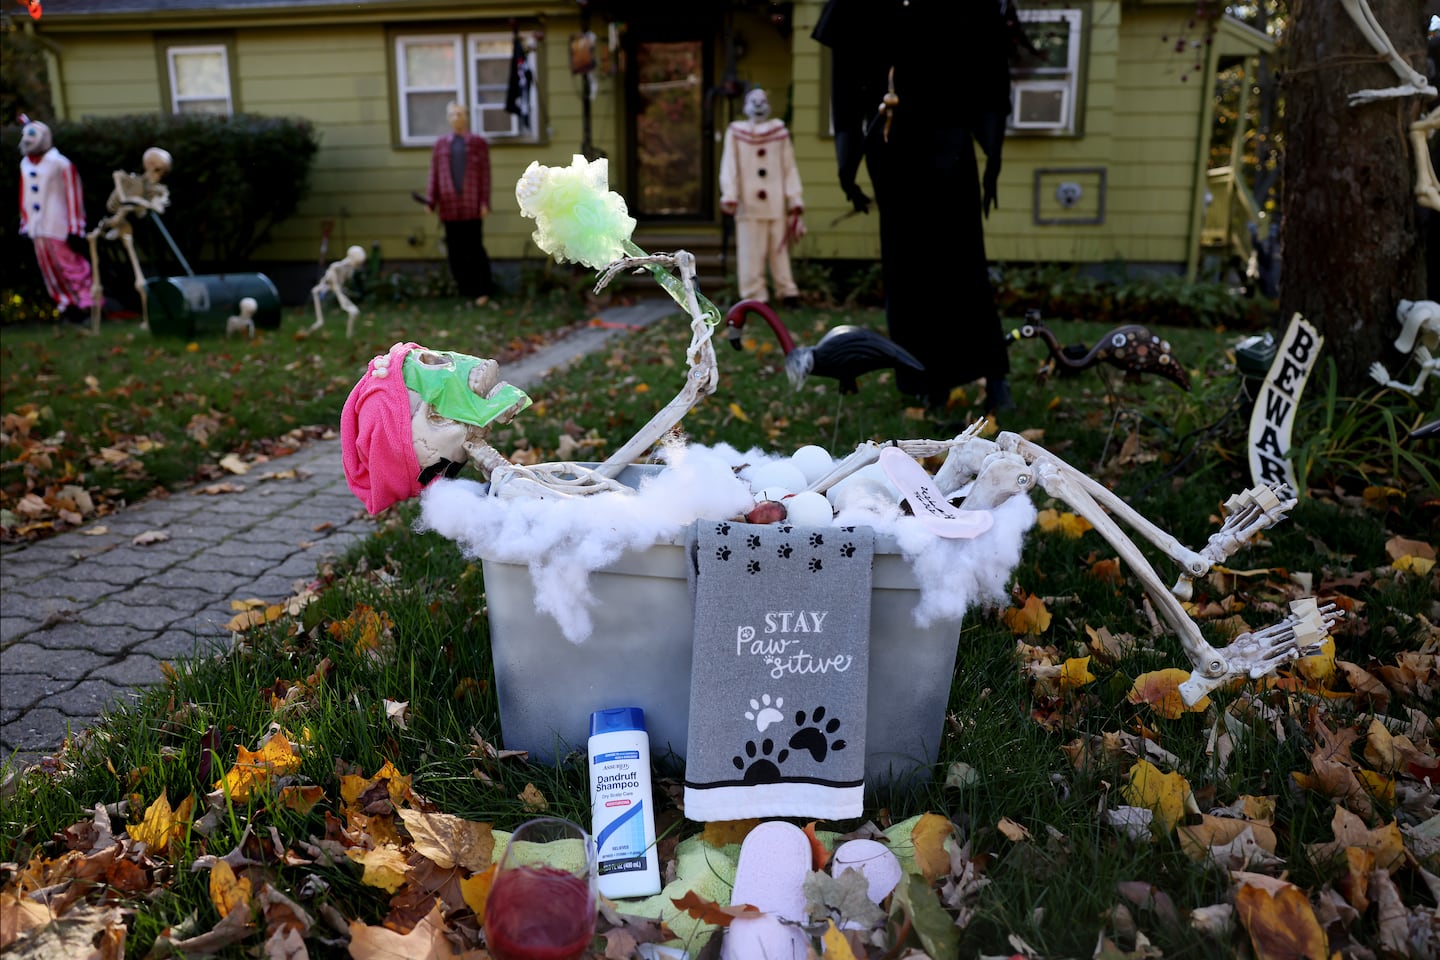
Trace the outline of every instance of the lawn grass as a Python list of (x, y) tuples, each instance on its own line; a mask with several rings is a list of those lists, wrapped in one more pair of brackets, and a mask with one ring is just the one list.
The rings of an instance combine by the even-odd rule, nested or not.
[[(1231, 805), (1244, 796), (1273, 797), (1277, 855), (1312, 902), (1347, 873), (1309, 846), (1333, 839), (1334, 792), (1301, 786), (1328, 738), (1358, 731), (1348, 761), (1370, 772), (1363, 747), (1373, 715), (1412, 725), (1417, 756), (1434, 759), (1436, 575), (1395, 571), (1385, 545), (1396, 534), (1433, 542), (1437, 503), (1424, 475), (1356, 446), (1345, 419), (1378, 403), (1395, 421), (1413, 424), (1427, 412), (1408, 397), (1371, 393), (1361, 405), (1339, 397), (1328, 435), (1347, 440), (1313, 447), (1309, 495), (1288, 520), (1231, 560), (1231, 570), (1197, 583), (1196, 608), (1209, 641), (1225, 644), (1237, 614), (1255, 628), (1277, 621), (1300, 573), (1353, 612), (1336, 634), (1336, 657), (1384, 680), (1381, 695), (1321, 663), (1283, 684), (1217, 691), (1208, 710), (1168, 719), (1128, 696), (1137, 676), (1186, 663), (1173, 637), (1153, 636), (1137, 581), (1098, 576), (1096, 562), (1114, 554), (1098, 534), (1032, 533), (1013, 579), (1017, 605), (1033, 593), (1054, 616), (1044, 632), (1019, 636), (994, 611), (972, 610), (961, 625), (955, 672), (934, 776), (867, 797), (865, 818), (883, 826), (929, 811), (951, 819), (988, 883), (969, 902), (960, 956), (1012, 955), (1017, 936), (1039, 957), (1094, 956), (1101, 935), (1138, 957), (1137, 930), (1169, 957), (1235, 956), (1246, 932), (1207, 939), (1188, 925), (1189, 911), (1234, 900), (1229, 873), (1187, 857), (1173, 830), (1130, 840), (1098, 817), (1122, 804), (1137, 762), (1123, 744), (1136, 734), (1173, 753), (1201, 811)], [(179, 664), (170, 679), (19, 783), (0, 811), (0, 862), (59, 856), (65, 830), (103, 804), (126, 803), (113, 824), (135, 826), (162, 791), (173, 801), (210, 792), (243, 747), (252, 750), (277, 723), (299, 746), (300, 767), (286, 782), (318, 785), (325, 798), (305, 815), (284, 807), (271, 789), (249, 804), (223, 802), (207, 836), (189, 828), (160, 861), (176, 867), (161, 895), (125, 901), (137, 910), (126, 953), (142, 957), (162, 930), (195, 914), (197, 933), (220, 921), (195, 857), (223, 853), (270, 829), (298, 856), (355, 819), (341, 794), (345, 774), (372, 777), (389, 761), (436, 810), (508, 831), (537, 809), (533, 785), (553, 813), (589, 823), (584, 757), (572, 756), (553, 768), (491, 755), (502, 742), (491, 670), (482, 569), (444, 538), (413, 532), (414, 504), (395, 509), (347, 559), (319, 573), (318, 597), (301, 611), (245, 633), (231, 655)], [(1004, 429), (1029, 429), (1050, 450), (1108, 482), (1138, 509), (1191, 546), (1203, 543), (1226, 496), (1248, 485), (1242, 416), (1224, 416), (1239, 387), (1227, 349), (1239, 335), (1206, 329), (1164, 330), (1195, 383), (1189, 394), (1153, 378), (1138, 386), (1106, 381), (1099, 372), (1037, 384), (1038, 342), (1013, 346), (1016, 410), (1001, 415)], [(843, 453), (860, 440), (941, 436), (951, 423), (979, 413), (974, 389), (937, 414), (909, 406), (884, 372), (862, 378), (860, 393), (838, 404), (834, 384), (819, 378), (792, 392), (769, 332), (758, 330), (739, 354), (720, 343), (720, 388), (684, 420), (691, 441), (787, 451), (812, 442)], [(689, 329), (677, 318), (623, 338), (531, 391), (535, 405), (493, 438), (501, 452), (551, 459), (567, 435), (588, 457), (603, 458), (680, 387)], [(349, 921), (413, 925), (414, 885), (393, 900), (346, 864), (284, 864), (269, 850), (249, 873), (313, 908), (325, 903)], [(1402, 767), (1376, 775), (1391, 786), (1348, 799), (1370, 826), (1413, 826), (1435, 810)], [(786, 316), (801, 343), (842, 321), (880, 327), (878, 311), (807, 309)], [(1331, 947), (1375, 942), (1380, 933), (1375, 909), (1330, 926)], [(674, 811), (671, 779), (657, 785), (661, 824), (669, 841), (699, 831)], [(1384, 670), (1423, 648), (1431, 672), (1408, 686)], [(1418, 872), (1396, 873), (1404, 903), (1422, 912), (1432, 906)], [(1091, 682), (1058, 684), (1045, 668), (1087, 655)], [(351, 382), (369, 355), (398, 337), (393, 327), (352, 352)], [(1064, 342), (1095, 342), (1105, 323), (1056, 325)], [(457, 329), (426, 345), (478, 353), (484, 347)], [(1434, 873), (1435, 849), (1407, 839), (1405, 847)], [(1227, 730), (1234, 750), (1223, 764), (1210, 738)], [(409, 703), (403, 726), (387, 717), (386, 701)], [(318, 927), (309, 941), (316, 952), (336, 932)], [(1146, 548), (1162, 577), (1174, 568)], [(329, 886), (300, 894), (311, 874)], [(1102, 628), (1118, 639), (1110, 646), (1091, 639)], [(1418, 467), (1436, 471), (1435, 457), (1421, 454)], [(821, 825), (847, 832), (862, 821)], [(1161, 896), (1135, 899), (1146, 884)]]
[[(192, 342), (151, 336), (132, 322), (105, 322), (98, 337), (76, 327), (45, 325), (6, 328), (0, 350), (0, 540), (49, 535), (143, 497), (156, 488), (169, 489), (224, 473), (216, 464), (226, 454), (260, 452), (295, 429), (294, 442), (326, 425), (334, 428), (357, 371), (399, 338), (424, 343), (464, 342), (470, 352), (508, 362), (563, 334), (587, 317), (584, 303), (571, 298), (543, 296), (535, 301), (512, 300), (479, 310), (461, 299), (368, 306), (357, 321), (353, 338), (345, 338), (344, 315), (332, 306), (328, 323), (314, 335), (304, 335), (314, 312), (303, 308), (287, 308), (279, 331), (258, 330), (255, 340), (207, 338)], [(66, 487), (77, 487), (88, 493), (91, 509), (75, 509), (76, 495)]]

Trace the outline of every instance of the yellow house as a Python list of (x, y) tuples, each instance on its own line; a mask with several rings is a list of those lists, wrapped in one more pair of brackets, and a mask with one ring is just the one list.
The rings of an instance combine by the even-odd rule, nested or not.
[[(721, 135), (749, 85), (762, 85), (791, 129), (805, 186), (809, 233), (794, 251), (801, 258), (863, 260), (879, 256), (874, 217), (853, 215), (838, 186), (828, 112), (829, 53), (809, 36), (824, 0), (785, 2), (592, 0), (45, 0), (43, 18), (29, 26), (45, 43), (57, 111), (64, 117), (206, 110), (306, 117), (322, 134), (309, 194), (298, 215), (279, 226), (256, 260), (279, 279), (287, 264), (310, 275), (322, 233), (330, 233), (329, 250), (377, 243), (386, 262), (440, 260), (438, 223), (410, 194), (425, 188), (432, 142), (445, 129), (444, 105), (457, 97), (472, 104), (472, 127), (489, 137), (495, 188), (485, 246), (500, 261), (538, 256), (510, 188), (531, 160), (565, 165), (576, 152), (609, 156), (611, 180), (641, 224), (636, 241), (651, 250), (686, 246), (702, 256), (719, 253), (723, 230), (716, 179)], [(1017, 74), (997, 212), (986, 223), (988, 255), (995, 261), (1089, 263), (1115, 261), (1193, 274), (1205, 231), (1213, 81), (1221, 65), (1271, 48), (1267, 37), (1227, 17), (1210, 34), (1191, 23), (1195, 4), (1153, 0), (1020, 0), (1021, 14), (1046, 58)], [(504, 106), (516, 38), (532, 77), (528, 128)]]

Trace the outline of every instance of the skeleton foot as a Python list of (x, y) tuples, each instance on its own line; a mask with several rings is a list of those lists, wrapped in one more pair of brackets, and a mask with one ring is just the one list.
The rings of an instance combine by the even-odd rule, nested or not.
[(1214, 658), (1205, 664), (1197, 663), (1189, 678), (1178, 686), (1186, 705), (1192, 705), (1230, 679), (1257, 678), (1267, 675), (1285, 662), (1318, 653), (1321, 642), (1342, 615), (1332, 603), (1320, 608), (1314, 598), (1292, 601), (1290, 615), (1276, 625), (1251, 633), (1242, 634), (1226, 647), (1214, 650)]

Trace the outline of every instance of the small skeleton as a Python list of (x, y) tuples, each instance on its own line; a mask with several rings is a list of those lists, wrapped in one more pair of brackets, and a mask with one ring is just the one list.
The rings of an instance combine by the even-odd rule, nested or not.
[(351, 338), (355, 320), (361, 311), (345, 293), (344, 284), (352, 278), (356, 270), (367, 261), (366, 251), (356, 244), (348, 248), (345, 257), (330, 264), (319, 282), (311, 290), (317, 320), (308, 328), (309, 332), (318, 331), (324, 324), (324, 315), (322, 309), (322, 298), (327, 291), (334, 294), (337, 302), (347, 314), (346, 337)]
[(140, 297), (142, 309), (142, 329), (148, 329), (148, 299), (145, 280), (133, 239), (133, 227), (129, 217), (142, 218), (152, 212), (158, 216), (168, 209), (170, 201), (169, 189), (160, 181), (172, 168), (172, 158), (170, 152), (158, 147), (152, 147), (143, 152), (143, 173), (113, 171), (114, 187), (107, 201), (108, 216), (87, 234), (92, 268), (92, 328), (98, 333), (103, 302), (103, 292), (98, 256), (98, 239), (119, 240), (124, 247), (134, 272), (134, 286)]
[[(980, 437), (983, 419), (949, 441), (920, 440), (896, 442), (912, 458), (948, 454), (934, 484), (948, 497), (964, 494), (961, 510), (991, 509), (1015, 494), (1028, 493), (1038, 487), (1066, 503), (1093, 526), (1132, 569), (1167, 625), (1176, 633), (1193, 668), (1189, 679), (1179, 686), (1182, 696), (1190, 705), (1231, 678), (1265, 676), (1287, 661), (1318, 652), (1319, 643), (1340, 615), (1332, 604), (1321, 608), (1313, 598), (1292, 602), (1290, 615), (1274, 626), (1238, 636), (1231, 644), (1219, 650), (1208, 643), (1179, 601), (1190, 599), (1193, 580), (1203, 576), (1263, 530), (1280, 521), (1296, 502), (1282, 486), (1259, 486), (1232, 497), (1226, 502), (1227, 519), (1199, 552), (1189, 549), (1145, 518), (1106, 487), (1043, 448), (1014, 433), (1002, 432), (992, 441)], [(1114, 519), (1119, 518), (1175, 561), (1183, 570), (1175, 585), (1168, 590), (1142, 553)], [(820, 492), (877, 459), (882, 447), (868, 442), (809, 488)]]
[(1401, 300), (1397, 308), (1397, 316), (1401, 322), (1401, 332), (1394, 342), (1395, 349), (1402, 353), (1409, 353), (1419, 366), (1414, 383), (1406, 384), (1392, 378), (1384, 364), (1377, 361), (1369, 369), (1370, 376), (1382, 386), (1402, 391), (1412, 396), (1419, 396), (1430, 374), (1440, 374), (1440, 303), (1428, 300), (1418, 301)]
[(1369, 102), (1382, 99), (1421, 95), (1432, 97), (1437, 96), (1437, 91), (1423, 74), (1416, 70), (1400, 55), (1387, 35), (1376, 20), (1366, 0), (1341, 0), (1342, 5), (1375, 51), (1382, 56), (1401, 81), (1400, 85), (1394, 87), (1362, 90), (1350, 94), (1348, 98), (1351, 105)]
[(1429, 138), (1440, 126), (1440, 107), (1436, 107), (1410, 125), (1410, 136), (1416, 171), (1416, 182), (1414, 193), (1418, 204), (1432, 210), (1440, 211), (1440, 181), (1437, 177), (1431, 157)]
[(233, 333), (244, 333), (248, 339), (253, 339), (255, 334), (254, 315), (258, 308), (258, 303), (253, 297), (244, 297), (239, 302), (239, 314), (227, 318), (226, 325), (226, 340)]

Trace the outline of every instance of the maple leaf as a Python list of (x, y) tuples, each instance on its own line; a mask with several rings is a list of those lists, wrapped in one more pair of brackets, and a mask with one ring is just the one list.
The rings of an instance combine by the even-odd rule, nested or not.
[(1336, 675), (1335, 641), (1333, 637), (1327, 635), (1321, 643), (1320, 651), (1316, 654), (1298, 659), (1293, 666), (1294, 671), (1313, 684), (1326, 685)]
[(1137, 677), (1127, 695), (1128, 702), (1135, 704), (1148, 704), (1158, 716), (1167, 719), (1177, 719), (1187, 712), (1202, 712), (1210, 707), (1209, 697), (1203, 697), (1193, 705), (1186, 705), (1178, 689), (1179, 685), (1189, 679), (1189, 672), (1179, 668), (1167, 668), (1161, 670), (1148, 672)]
[(412, 838), (414, 849), (445, 869), (459, 866), (473, 873), (485, 870), (491, 865), (494, 843), (490, 824), (465, 820), (458, 817), (442, 813), (428, 813), (407, 809), (398, 812)]
[(393, 622), (387, 613), (375, 610), (367, 605), (362, 604), (356, 606), (348, 616), (339, 621), (332, 622), (328, 628), (331, 635), (340, 643), (353, 643), (355, 653), (380, 652), (393, 627)]
[(1121, 795), (1130, 804), (1151, 810), (1154, 815), (1152, 828), (1161, 834), (1168, 834), (1176, 824), (1182, 821), (1187, 811), (1199, 812), (1190, 786), (1183, 776), (1177, 772), (1166, 774), (1148, 760), (1140, 759), (1131, 768), (1127, 781), (1121, 788)]
[(1059, 679), (1061, 691), (1072, 690), (1095, 681), (1096, 677), (1089, 671), (1089, 663), (1092, 657), (1088, 656), (1077, 658), (1068, 658), (1062, 666)]
[(391, 809), (397, 809), (404, 805), (410, 790), (411, 776), (401, 774), (388, 759), (381, 768), (372, 778), (349, 774), (341, 776), (341, 796), (345, 809), (358, 811), (361, 797), (370, 798), (375, 787), (384, 784), (383, 795), (391, 805)]
[(1181, 849), (1193, 860), (1199, 862), (1212, 861), (1223, 869), (1249, 869), (1255, 863), (1277, 862), (1274, 857), (1277, 839), (1273, 829), (1267, 825), (1239, 819), (1202, 815), (1200, 822), (1183, 824), (1177, 827)]
[(1028, 593), (1022, 607), (1009, 607), (1002, 612), (1002, 619), (1015, 635), (1039, 634), (1047, 631), (1053, 617), (1041, 599)]
[(172, 810), (163, 788), (160, 796), (146, 809), (141, 823), (128, 828), (127, 832), (131, 839), (139, 843), (144, 843), (151, 852), (160, 855), (166, 852), (171, 841), (182, 835), (189, 820), (194, 806), (194, 795), (189, 796), (178, 808)]
[(474, 912), (478, 923), (483, 925), (485, 917), (485, 907), (498, 865), (493, 863), (488, 868), (467, 878), (461, 879), (459, 883), (463, 900)]
[(759, 917), (765, 915), (757, 908), (747, 904), (735, 904), (724, 906), (702, 897), (692, 889), (679, 898), (670, 898), (675, 907), (693, 918), (705, 923), (727, 928), (734, 919)]
[(1346, 849), (1366, 850), (1374, 854), (1376, 867), (1393, 874), (1405, 861), (1405, 851), (1402, 834), (1396, 821), (1371, 829), (1359, 816), (1343, 807), (1337, 806), (1331, 820), (1331, 826), (1335, 840), (1308, 846), (1311, 858), (1319, 864), (1341, 856)]
[(1238, 873), (1234, 875), (1241, 883), (1235, 894), (1236, 914), (1249, 934), (1258, 960), (1329, 960), (1328, 940), (1316, 917), (1304, 891), (1290, 883), (1251, 873)]
[(381, 926), (370, 926), (358, 921), (351, 921), (349, 928), (350, 936), (349, 953), (352, 960), (451, 960), (465, 955), (446, 937), (446, 928), (438, 899), (429, 913), (405, 935)]
[(532, 783), (528, 783), (518, 796), (529, 812), (540, 812), (548, 809), (548, 802), (541, 791)]
[(209, 883), (209, 892), (211, 900), (220, 916), (225, 917), (233, 910), (240, 907), (248, 908), (252, 894), (252, 883), (248, 877), (238, 878), (230, 864), (223, 859), (217, 859), (212, 867)]
[(50, 906), (32, 900), (28, 897), (18, 897), (9, 892), (0, 892), (0, 950), (4, 950), (20, 938), (49, 923), (55, 916)]
[(822, 937), (823, 955), (831, 960), (856, 960), (856, 956), (849, 943), (836, 926), (833, 920), (830, 920)]
[(345, 853), (351, 860), (362, 864), (364, 868), (361, 882), (366, 885), (383, 889), (392, 894), (404, 883), (409, 870), (408, 859), (396, 845), (384, 844), (372, 849), (350, 848)]
[(277, 732), (259, 751), (251, 752), (242, 745), (237, 747), (238, 755), (236, 763), (221, 780), (215, 782), (214, 786), (235, 801), (244, 802), (249, 800), (253, 793), (268, 786), (272, 776), (281, 776), (292, 773), (301, 766), (301, 758), (293, 752), (289, 739), (282, 733)]

